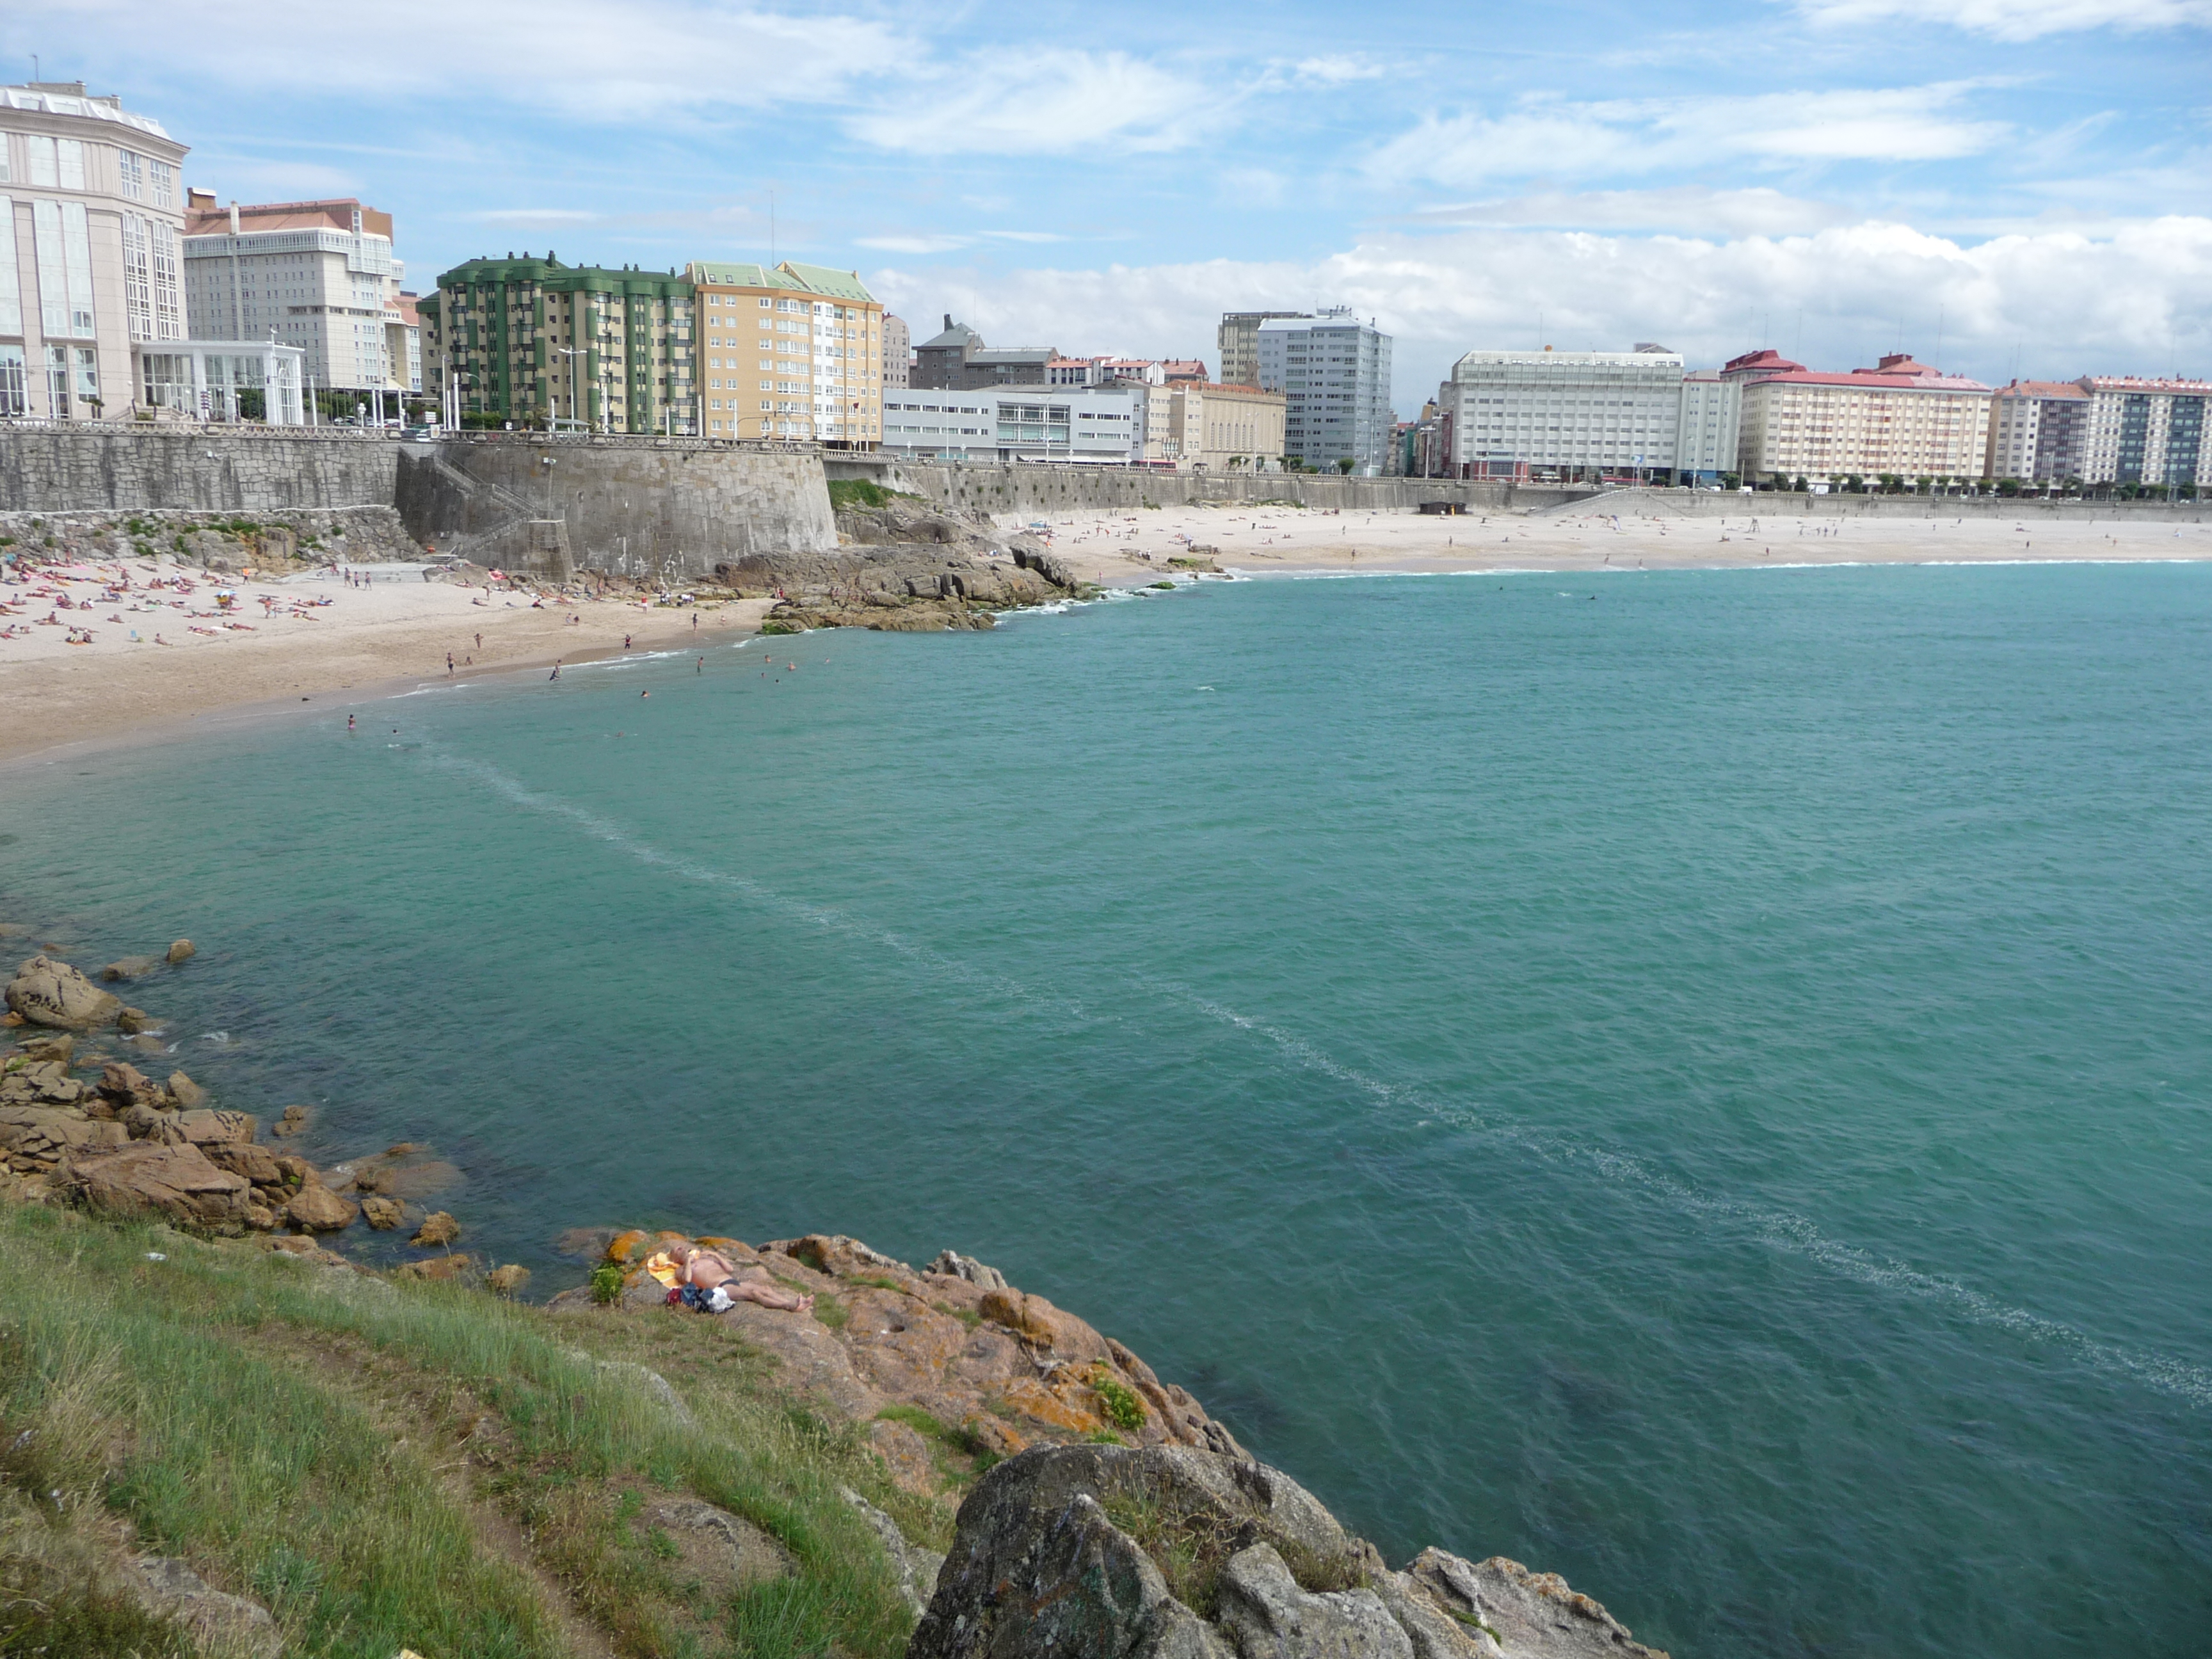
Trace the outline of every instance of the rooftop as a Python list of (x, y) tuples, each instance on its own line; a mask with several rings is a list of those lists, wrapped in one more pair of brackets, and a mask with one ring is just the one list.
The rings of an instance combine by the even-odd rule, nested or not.
[(125, 112), (118, 95), (89, 96), (82, 82), (31, 82), (0, 87), (0, 107), (112, 122), (174, 143), (160, 124), (150, 118)]
[[(241, 234), (328, 228), (351, 234), (354, 212), (361, 213), (362, 233), (392, 239), (393, 225), (391, 214), (368, 208), (354, 198), (239, 206)], [(229, 229), (229, 208), (213, 205), (211, 193), (196, 190), (188, 193), (186, 235), (227, 234)]]
[(2089, 394), (2083, 386), (2075, 382), (2052, 382), (2014, 380), (1996, 392), (1999, 397), (2033, 398), (2041, 399), (2067, 399), (2085, 400)]
[(874, 303), (874, 298), (855, 272), (784, 261), (772, 267), (749, 262), (693, 261), (686, 268), (686, 277), (696, 284), (810, 294), (823, 298)]

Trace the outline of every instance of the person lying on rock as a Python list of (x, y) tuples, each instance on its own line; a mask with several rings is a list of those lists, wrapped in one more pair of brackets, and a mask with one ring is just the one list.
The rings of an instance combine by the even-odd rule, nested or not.
[(763, 1267), (750, 1264), (741, 1279), (727, 1259), (716, 1251), (688, 1243), (670, 1246), (668, 1254), (678, 1270), (678, 1285), (687, 1284), (706, 1292), (719, 1291), (732, 1301), (746, 1300), (773, 1310), (811, 1312), (815, 1298), (776, 1285)]

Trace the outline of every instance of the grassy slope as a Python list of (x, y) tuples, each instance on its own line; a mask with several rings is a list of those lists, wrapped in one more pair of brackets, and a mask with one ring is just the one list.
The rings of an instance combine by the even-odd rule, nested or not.
[[(0, 1206), (0, 1654), (160, 1652), (161, 1632), (129, 1637), (130, 1613), (100, 1594), (93, 1563), (118, 1545), (187, 1558), (210, 1583), (263, 1601), (284, 1628), (288, 1654), (386, 1659), (404, 1646), (433, 1659), (590, 1653), (894, 1657), (911, 1626), (879, 1543), (836, 1489), (858, 1487), (917, 1538), (944, 1546), (945, 1511), (892, 1488), (855, 1433), (810, 1418), (771, 1389), (762, 1360), (708, 1322), (653, 1313), (565, 1318), (449, 1285), (391, 1284), (286, 1257), (44, 1207)], [(682, 1552), (636, 1517), (660, 1493), (690, 1493), (746, 1517), (781, 1541), (798, 1563), (794, 1576), (744, 1589), (706, 1589), (682, 1569)], [(696, 1417), (688, 1427), (630, 1371), (600, 1359), (647, 1364), (670, 1379)]]

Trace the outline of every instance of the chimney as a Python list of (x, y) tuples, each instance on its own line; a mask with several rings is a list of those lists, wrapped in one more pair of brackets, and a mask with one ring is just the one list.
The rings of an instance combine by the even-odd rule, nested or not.
[(953, 327), (953, 320), (950, 313), (944, 313), (944, 326), (945, 331), (949, 331)]

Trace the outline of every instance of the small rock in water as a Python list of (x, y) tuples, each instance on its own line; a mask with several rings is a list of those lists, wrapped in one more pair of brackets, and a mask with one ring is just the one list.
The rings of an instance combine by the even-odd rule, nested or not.
[(179, 964), (196, 954), (196, 949), (190, 940), (180, 939), (172, 943), (166, 954), (166, 960), (172, 965)]
[(272, 1133), (281, 1136), (290, 1136), (302, 1132), (308, 1127), (312, 1115), (310, 1108), (299, 1104), (286, 1106), (277, 1121), (272, 1127)]
[(153, 956), (138, 956), (118, 959), (102, 969), (100, 977), (106, 981), (127, 981), (144, 975), (160, 964), (162, 959)]
[(457, 1220), (448, 1212), (441, 1211), (433, 1213), (426, 1218), (412, 1241), (416, 1245), (428, 1247), (447, 1245), (461, 1237), (462, 1230)]
[(338, 1231), (351, 1224), (360, 1212), (355, 1205), (319, 1185), (304, 1185), (299, 1193), (289, 1200), (286, 1206), (288, 1218), (295, 1225), (310, 1231)]
[(428, 1281), (449, 1281), (461, 1278), (474, 1269), (472, 1258), (465, 1253), (455, 1253), (406, 1263), (396, 1271), (398, 1276)]
[(362, 1217), (372, 1230), (386, 1231), (396, 1229), (403, 1219), (403, 1207), (398, 1200), (380, 1196), (369, 1196), (362, 1199)]
[(153, 1017), (142, 1009), (126, 1006), (121, 1011), (117, 1019), (118, 1030), (127, 1036), (137, 1036), (146, 1033), (158, 1024)]

